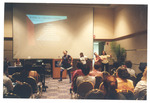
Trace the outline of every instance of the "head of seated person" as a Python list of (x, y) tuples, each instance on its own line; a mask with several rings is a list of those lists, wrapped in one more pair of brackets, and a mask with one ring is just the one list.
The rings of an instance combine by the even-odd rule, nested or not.
[[(21, 72), (21, 78), (23, 79), (27, 78), (32, 67), (32, 63), (31, 62), (27, 60), (27, 62), (26, 60), (23, 66), (23, 70)], [(22, 79), (22, 81), (23, 81), (23, 80)]]
[(117, 81), (115, 77), (110, 75), (108, 76), (107, 76), (103, 82), (104, 87), (103, 90), (104, 88), (105, 98), (110, 99), (117, 99), (118, 97), (117, 90), (116, 92), (117, 86)]
[(83, 68), (83, 64), (79, 61), (78, 60), (76, 65), (77, 69), (82, 69)]
[(8, 65), (5, 61), (4, 64), (4, 70), (3, 71), (5, 75), (8, 75)]
[(125, 64), (127, 68), (132, 68), (132, 62), (130, 61), (125, 61)]
[(143, 73), (147, 65), (147, 63), (140, 63), (139, 68), (142, 72)]
[(118, 68), (116, 73), (117, 77), (118, 77), (124, 80), (128, 79), (130, 76), (130, 75), (127, 70), (125, 66), (123, 65), (119, 67)]
[(97, 70), (101, 71), (101, 64), (99, 63), (94, 63), (94, 69)]
[(93, 70), (88, 74), (91, 76), (99, 76), (103, 77), (103, 73), (101, 71), (101, 64), (96, 62), (95, 64), (94, 62), (94, 66)]

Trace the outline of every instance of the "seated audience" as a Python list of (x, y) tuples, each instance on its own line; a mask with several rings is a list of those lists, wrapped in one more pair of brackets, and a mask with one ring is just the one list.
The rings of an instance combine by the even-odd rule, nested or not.
[[(141, 100), (142, 99), (147, 99), (145, 98), (147, 94), (147, 66), (144, 72), (143, 75), (143, 76), (139, 82), (137, 84), (134, 90), (135, 91), (134, 95), (135, 93), (135, 99)], [(144, 98), (144, 96), (145, 96), (145, 97)]]
[(136, 70), (132, 69), (132, 62), (130, 61), (125, 61), (125, 64), (127, 68), (127, 70), (131, 77), (135, 77), (135, 71)]
[(21, 82), (25, 82), (23, 81), (27, 79), (25, 78), (29, 78), (27, 77), (30, 76), (36, 79), (36, 83), (37, 82), (41, 81), (39, 80), (40, 78), (39, 79), (40, 75), (35, 71), (32, 71), (32, 63), (30, 61), (26, 61), (23, 67), (23, 69), (20, 74)]
[(7, 92), (9, 92), (13, 91), (13, 85), (11, 79), (7, 76), (8, 72), (8, 66), (6, 62), (4, 62), (4, 67), (3, 80), (3, 85), (7, 88)]
[(104, 80), (107, 76), (111, 75), (106, 71), (101, 72), (103, 73), (103, 78)]
[(72, 87), (74, 87), (76, 82), (76, 78), (79, 76), (84, 76), (84, 74), (83, 74), (81, 69), (82, 69), (83, 64), (79, 61), (78, 61), (76, 66), (78, 69), (74, 71), (72, 75), (72, 79), (71, 90), (75, 89)]
[(102, 66), (98, 63), (94, 63), (94, 67), (93, 70), (88, 74), (91, 76), (99, 76), (103, 77), (103, 73), (100, 71), (101, 67)]
[(77, 79), (76, 84), (77, 86), (84, 81), (88, 81), (93, 83), (94, 86), (95, 84), (95, 77), (91, 76), (89, 76), (90, 68), (90, 60), (87, 60), (87, 64), (82, 66), (82, 74), (83, 72), (84, 76), (79, 76)]
[(138, 74), (136, 79), (136, 83), (134, 84), (137, 84), (141, 79), (143, 75), (143, 73), (147, 65), (147, 63), (140, 63), (139, 68), (141, 72), (141, 73)]
[(103, 82), (103, 83), (100, 87), (101, 90), (104, 91), (105, 97), (104, 95), (105, 99), (126, 99), (125, 96), (121, 95), (123, 94), (117, 93), (117, 89), (116, 91), (117, 87), (117, 81), (115, 77), (110, 75), (108, 76), (107, 76)]
[(110, 72), (111, 75), (116, 76), (116, 71), (119, 66), (119, 63), (118, 62), (114, 62), (112, 66), (112, 68)]
[(134, 88), (133, 81), (128, 79), (130, 75), (129, 74), (126, 68), (127, 67), (123, 65), (121, 66), (117, 69), (117, 70), (116, 74), (117, 78), (116, 77), (118, 85), (117, 89), (120, 91), (125, 90), (129, 90), (133, 92), (134, 94)]
[(8, 66), (11, 66), (11, 64), (9, 60), (7, 59), (9, 58), (5, 58), (4, 61), (5, 62), (6, 62)]

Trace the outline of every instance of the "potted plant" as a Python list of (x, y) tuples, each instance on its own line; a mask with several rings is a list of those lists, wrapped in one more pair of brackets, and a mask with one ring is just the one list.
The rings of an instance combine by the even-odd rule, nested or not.
[(113, 42), (110, 43), (111, 47), (111, 49), (116, 57), (117, 61), (119, 64), (119, 65), (123, 65), (125, 61), (126, 57), (126, 50), (119, 45), (121, 44), (117, 44), (117, 43), (113, 41)]

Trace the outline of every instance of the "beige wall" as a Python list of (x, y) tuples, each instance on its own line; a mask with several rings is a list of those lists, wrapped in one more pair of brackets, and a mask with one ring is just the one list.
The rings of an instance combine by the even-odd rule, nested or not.
[[(120, 40), (115, 41), (117, 42), (115, 43), (120, 44), (121, 47), (127, 50), (126, 52), (127, 54), (126, 60), (130, 60), (133, 64), (132, 67), (135, 71), (137, 75), (140, 72), (142, 72), (138, 69), (140, 62), (147, 62), (147, 34), (142, 34), (140, 35), (132, 36), (132, 37)], [(105, 44), (104, 49), (107, 53), (108, 54), (112, 55), (112, 57), (113, 58), (109, 59), (109, 64), (112, 64), (115, 60), (116, 62), (116, 58), (111, 49), (110, 42), (106, 43)]]
[[(125, 48), (127, 50), (127, 55), (126, 60), (130, 60), (133, 64), (132, 68), (137, 72), (135, 73), (139, 73), (141, 71), (137, 68), (140, 66), (135, 64), (140, 64), (140, 62), (147, 62), (147, 34), (142, 34), (140, 35), (139, 35), (129, 38), (117, 41), (117, 43), (121, 45), (121, 47)], [(129, 50), (133, 50), (131, 49), (136, 49), (136, 52), (135, 50), (133, 51), (128, 51)]]
[(113, 19), (114, 10), (111, 8), (94, 8), (94, 31), (95, 39), (111, 39), (113, 38), (114, 28), (114, 19), (113, 21), (114, 17)]
[(132, 5), (130, 6), (122, 6), (118, 7), (115, 9), (114, 20), (115, 24), (114, 22), (114, 38), (116, 38), (124, 36), (138, 32), (142, 31), (147, 30), (147, 12), (146, 7), (142, 6), (134, 6), (136, 5), (132, 6)]

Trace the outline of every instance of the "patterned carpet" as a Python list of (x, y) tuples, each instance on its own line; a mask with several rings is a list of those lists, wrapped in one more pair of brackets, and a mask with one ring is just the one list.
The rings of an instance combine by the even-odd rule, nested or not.
[(70, 91), (71, 83), (69, 83), (69, 79), (63, 79), (60, 83), (58, 80), (60, 79), (54, 79), (50, 77), (48, 77), (47, 79), (46, 77), (45, 84), (45, 85), (49, 87), (46, 89), (46, 92), (43, 92), (42, 95), (41, 99), (70, 99), (71, 98)]

